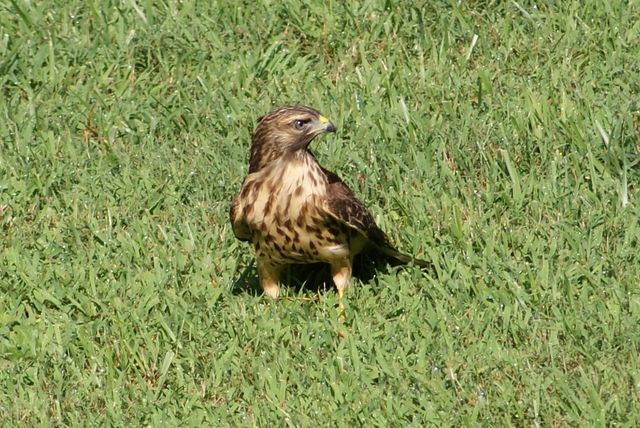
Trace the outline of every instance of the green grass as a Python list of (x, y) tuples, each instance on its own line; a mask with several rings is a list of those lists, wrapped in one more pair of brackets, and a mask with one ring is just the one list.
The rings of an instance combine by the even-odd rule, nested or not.
[[(8, 0), (0, 3), (0, 418), (1, 425), (294, 426), (636, 426), (640, 404), (640, 6), (637, 1), (536, 3), (527, 1), (433, 2), (368, 1), (358, 2), (260, 2), (42, 1)], [(339, 131), (312, 144), (322, 164), (340, 174), (366, 203), (401, 250), (433, 261), (431, 274), (412, 268), (382, 270), (372, 281), (354, 283), (348, 293), (346, 321), (339, 323), (335, 292), (285, 288), (286, 297), (276, 303), (262, 299), (257, 291), (251, 248), (233, 238), (226, 212), (246, 172), (250, 133), (257, 117), (274, 106), (297, 102), (317, 107), (337, 125)]]

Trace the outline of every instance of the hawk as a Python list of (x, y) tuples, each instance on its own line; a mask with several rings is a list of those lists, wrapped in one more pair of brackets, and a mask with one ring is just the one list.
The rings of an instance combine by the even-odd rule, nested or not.
[(280, 273), (287, 264), (328, 263), (340, 300), (350, 281), (354, 256), (366, 249), (373, 249), (403, 264), (413, 263), (421, 267), (428, 267), (429, 263), (401, 253), (395, 249), (384, 232), (377, 226), (372, 215), (338, 176), (322, 167), (308, 148), (311, 141), (320, 134), (337, 131), (335, 126), (316, 109), (299, 105), (279, 107), (260, 118), (253, 133), (248, 174), (230, 208), (230, 219), (234, 234), (240, 241), (249, 241), (254, 247), (259, 280), (265, 295), (278, 298)]

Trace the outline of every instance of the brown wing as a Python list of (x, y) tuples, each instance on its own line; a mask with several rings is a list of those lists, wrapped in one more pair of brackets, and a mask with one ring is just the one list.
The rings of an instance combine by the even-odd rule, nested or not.
[(229, 212), (230, 221), (232, 225), (232, 229), (234, 234), (236, 238), (242, 241), (248, 241), (251, 237), (251, 233), (247, 223), (246, 223), (242, 217), (239, 206), (240, 204), (240, 194), (233, 200)]
[(431, 264), (427, 261), (414, 258), (398, 251), (390, 242), (387, 236), (377, 225), (373, 217), (363, 204), (359, 201), (344, 182), (335, 174), (323, 168), (323, 170), (329, 182), (326, 200), (324, 205), (327, 213), (340, 222), (354, 229), (368, 238), (373, 245), (382, 253), (399, 263), (404, 264), (408, 264), (412, 263), (424, 268), (430, 268)]
[(386, 235), (377, 225), (372, 215), (367, 209), (356, 197), (345, 183), (335, 174), (323, 168), (323, 170), (329, 182), (326, 199), (324, 205), (328, 214), (343, 224), (349, 226), (368, 238), (374, 245), (384, 247), (392, 247)]

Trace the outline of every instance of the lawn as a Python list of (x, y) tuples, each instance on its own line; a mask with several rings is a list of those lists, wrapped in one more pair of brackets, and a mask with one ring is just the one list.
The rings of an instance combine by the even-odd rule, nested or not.
[[(527, 1), (327, 1), (195, 2), (2, 0), (0, 8), (0, 426), (24, 426), (637, 426), (640, 420), (640, 5), (638, 1), (531, 2)], [(278, 105), (301, 103), (318, 108), (339, 130), (314, 141), (312, 147), (321, 163), (345, 179), (401, 251), (432, 261), (433, 270), (383, 267), (372, 279), (354, 282), (346, 294), (346, 319), (339, 320), (336, 291), (288, 275), (283, 298), (274, 302), (260, 296), (251, 248), (233, 237), (227, 211), (246, 173), (250, 137), (256, 118)]]

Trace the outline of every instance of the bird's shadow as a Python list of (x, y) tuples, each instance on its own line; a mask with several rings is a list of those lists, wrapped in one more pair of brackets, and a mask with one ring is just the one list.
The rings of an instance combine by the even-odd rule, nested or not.
[[(297, 294), (301, 293), (322, 294), (335, 289), (328, 264), (322, 263), (290, 265), (283, 272), (281, 276), (281, 285)], [(387, 273), (390, 266), (390, 260), (378, 254), (370, 253), (362, 253), (354, 258), (353, 277), (364, 283), (368, 283), (375, 279), (378, 272)], [(253, 261), (243, 268), (239, 276), (232, 284), (231, 291), (234, 296), (247, 293), (257, 297), (263, 294), (259, 282), (255, 261)]]

